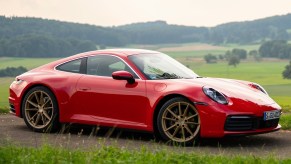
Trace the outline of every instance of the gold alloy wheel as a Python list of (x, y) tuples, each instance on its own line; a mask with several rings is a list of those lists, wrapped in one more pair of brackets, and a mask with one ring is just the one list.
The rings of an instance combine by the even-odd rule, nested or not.
[(53, 103), (51, 98), (46, 92), (39, 90), (32, 92), (28, 97), (25, 103), (25, 115), (29, 124), (34, 128), (39, 129), (46, 127), (51, 121), (53, 118), (54, 111), (53, 110)]
[(200, 129), (200, 120), (198, 112), (195, 107), (191, 104), (187, 102), (176, 102), (167, 107), (164, 111), (162, 117), (162, 127), (165, 134), (172, 140), (178, 142), (186, 142), (191, 140), (195, 138), (197, 135)]

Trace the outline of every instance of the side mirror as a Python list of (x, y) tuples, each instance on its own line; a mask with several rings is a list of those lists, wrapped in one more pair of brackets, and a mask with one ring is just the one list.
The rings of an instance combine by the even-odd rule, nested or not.
[(126, 71), (117, 71), (112, 73), (112, 78), (116, 80), (127, 80), (128, 83), (131, 84), (135, 83), (135, 80), (132, 74)]

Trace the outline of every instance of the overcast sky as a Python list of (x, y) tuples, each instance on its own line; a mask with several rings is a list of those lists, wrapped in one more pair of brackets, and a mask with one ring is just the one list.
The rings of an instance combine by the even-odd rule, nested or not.
[(160, 20), (164, 20), (171, 24), (175, 24), (197, 26), (214, 26), (223, 23), (235, 21), (253, 20), (270, 16), (291, 13), (291, 0), (0, 0), (0, 15), (11, 16), (23, 16), (47, 18), (65, 21), (84, 23), (106, 26), (129, 24), (135, 22), (142, 22)]

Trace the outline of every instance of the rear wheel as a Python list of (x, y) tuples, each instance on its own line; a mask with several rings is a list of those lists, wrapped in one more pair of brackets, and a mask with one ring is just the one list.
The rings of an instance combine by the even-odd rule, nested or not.
[(163, 139), (168, 140), (166, 141), (171, 141), (174, 143), (189, 145), (194, 145), (199, 137), (200, 125), (200, 119), (199, 114), (197, 110), (194, 105), (186, 99), (178, 97), (176, 98), (171, 99), (164, 104), (160, 110), (157, 119), (157, 126), (159, 133)]
[(53, 93), (47, 88), (42, 86), (38, 86), (31, 89), (25, 96), (22, 103), (22, 112), (24, 120), (27, 126), (33, 130), (33, 131), (40, 132), (49, 132), (53, 131), (57, 129), (58, 121), (58, 107), (56, 99)]

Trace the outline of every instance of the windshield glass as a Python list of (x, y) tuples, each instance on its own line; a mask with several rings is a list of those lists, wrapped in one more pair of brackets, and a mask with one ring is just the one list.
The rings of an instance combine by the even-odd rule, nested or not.
[(180, 78), (186, 79), (190, 79), (198, 77), (198, 75), (194, 73), (194, 72), (183, 65), (177, 61), (167, 55), (159, 53), (155, 53), (157, 54), (144, 54), (132, 55), (128, 57), (139, 69), (147, 78), (151, 80), (162, 79), (182, 79)]

